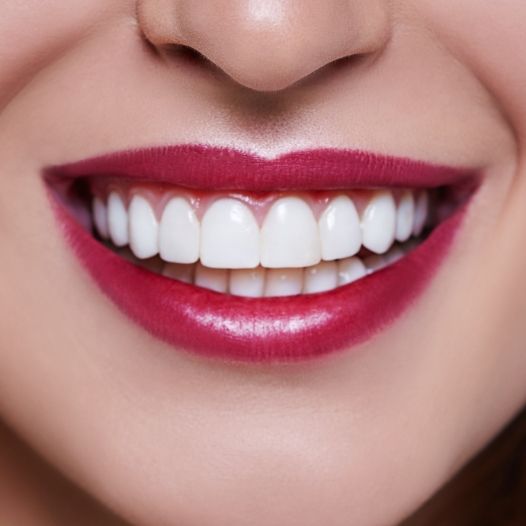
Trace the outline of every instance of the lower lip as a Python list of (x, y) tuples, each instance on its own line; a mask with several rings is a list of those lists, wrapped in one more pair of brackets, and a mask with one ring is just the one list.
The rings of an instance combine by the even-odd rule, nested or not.
[(52, 196), (53, 206), (60, 224), (77, 255), (102, 290), (130, 318), (150, 333), (175, 347), (207, 357), (246, 362), (290, 362), (318, 357), (353, 347), (369, 339), (395, 322), (423, 292), (449, 251), (465, 214), (467, 204), (438, 226), (424, 243), (400, 261), (358, 281), (326, 293), (280, 298), (249, 299), (217, 293), (160, 276), (131, 264), (102, 245), (83, 229), (64, 207)]

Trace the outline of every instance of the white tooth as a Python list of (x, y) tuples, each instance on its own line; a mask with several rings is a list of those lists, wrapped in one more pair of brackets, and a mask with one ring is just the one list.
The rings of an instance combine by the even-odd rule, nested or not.
[(282, 268), (278, 269), (271, 269), (267, 271), (265, 291), (265, 296), (270, 297), (289, 296), (301, 294), (304, 280), (303, 277), (304, 271), (300, 268)]
[(258, 267), (254, 269), (244, 269), (232, 270), (230, 274), (230, 293), (239, 296), (256, 298), (263, 297), (265, 288), (265, 269), (261, 267)]
[(92, 204), (92, 212), (96, 229), (98, 233), (103, 239), (107, 239), (109, 236), (108, 225), (107, 210), (105, 205), (103, 201), (99, 198), (95, 197)]
[(413, 193), (407, 190), (402, 196), (399, 203), (397, 211), (396, 232), (396, 240), (403, 242), (407, 241), (411, 236), (413, 228), (415, 211), (415, 203)]
[(343, 260), (338, 263), (338, 273), (339, 277), (338, 281), (339, 285), (345, 285), (353, 282), (363, 277), (367, 274), (367, 270), (362, 260), (356, 257), (352, 257)]
[(327, 261), (349, 257), (357, 253), (360, 249), (362, 241), (362, 237), (359, 217), (355, 207), (351, 199), (346, 196), (341, 196), (334, 199), (324, 211), (319, 221), (319, 225), (321, 244), (322, 258)]
[(196, 265), (195, 276), (195, 285), (221, 293), (226, 293), (228, 289), (228, 269), (217, 269), (205, 267), (199, 263)]
[(296, 197), (285, 197), (275, 202), (266, 216), (261, 233), (261, 264), (268, 268), (285, 268), (310, 266), (319, 263), (321, 259), (321, 247), (318, 226), (311, 209), (304, 200)]
[(387, 266), (387, 262), (384, 256), (378, 255), (372, 255), (364, 259), (364, 263), (367, 268), (368, 273), (372, 273), (378, 270), (380, 270)]
[(429, 202), (428, 195), (426, 191), (419, 192), (416, 202), (416, 206), (414, 219), (413, 234), (418, 237), (422, 232), (424, 228), (427, 221), (429, 208)]
[(396, 218), (396, 203), (390, 191), (377, 191), (366, 208), (362, 217), (362, 223), (363, 245), (371, 251), (379, 254), (384, 253), (390, 248), (395, 238)]
[(229, 268), (233, 269), (246, 268), (254, 268), (259, 265), (259, 256), (260, 234), (258, 225), (254, 216), (248, 207), (238, 200), (230, 198), (223, 198), (214, 202), (205, 214), (202, 221), (200, 258), (203, 265), (213, 268)]
[(162, 274), (166, 277), (180, 281), (188, 284), (192, 284), (194, 280), (195, 265), (189, 264), (167, 263), (169, 264), (165, 264), (163, 269)]
[(127, 245), (129, 241), (128, 230), (128, 214), (123, 201), (117, 192), (113, 192), (109, 195), (108, 202), (108, 222), (109, 232), (113, 243), (118, 247), (123, 247)]
[(179, 197), (171, 199), (164, 209), (159, 228), (159, 243), (160, 255), (162, 259), (168, 262), (183, 263), (188, 264), (195, 263), (199, 258), (200, 230), (199, 222), (193, 209), (186, 199)]
[(305, 269), (304, 282), (304, 287), (303, 292), (308, 293), (315, 293), (329, 291), (337, 287), (338, 285), (338, 266), (336, 262), (323, 262), (315, 266)]
[(135, 256), (140, 259), (144, 259), (155, 256), (158, 252), (158, 223), (153, 210), (148, 201), (143, 196), (135, 195), (131, 201), (129, 209), (129, 232), (130, 246)]

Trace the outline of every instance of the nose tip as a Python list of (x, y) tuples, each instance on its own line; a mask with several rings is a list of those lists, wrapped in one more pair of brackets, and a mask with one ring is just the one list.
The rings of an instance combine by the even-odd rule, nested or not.
[(279, 91), (291, 86), (310, 74), (338, 59), (355, 55), (374, 52), (382, 46), (388, 35), (387, 13), (380, 0), (228, 0), (142, 0), (139, 4), (139, 21), (146, 37), (156, 47), (177, 44), (192, 48), (208, 59), (240, 85), (259, 91)]

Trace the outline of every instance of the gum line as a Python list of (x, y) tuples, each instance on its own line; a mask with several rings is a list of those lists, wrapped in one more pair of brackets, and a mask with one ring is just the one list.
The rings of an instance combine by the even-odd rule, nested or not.
[[(357, 206), (349, 193), (325, 193), (308, 201), (297, 195), (273, 196), (259, 200), (268, 208), (264, 219), (258, 223), (250, 206), (241, 200), (230, 196), (207, 196), (207, 209), (199, 216), (193, 206), (195, 199), (173, 191), (156, 194), (157, 202), (140, 188), (131, 187), (126, 197), (108, 188), (109, 195), (103, 198), (97, 193), (93, 200), (93, 219), (101, 239), (110, 239), (118, 248), (129, 245), (136, 258), (147, 259), (159, 254), (165, 262), (187, 264), (199, 262), (210, 268), (235, 269), (252, 269), (261, 265), (268, 268), (298, 268), (312, 266), (322, 261), (333, 261), (354, 256), (363, 248), (377, 254), (385, 254), (396, 241), (403, 243), (421, 234), (430, 218), (429, 194), (425, 192), (374, 190), (360, 192), (361, 204)], [(318, 208), (318, 214), (310, 207), (314, 199)], [(159, 216), (160, 202), (164, 208)]]

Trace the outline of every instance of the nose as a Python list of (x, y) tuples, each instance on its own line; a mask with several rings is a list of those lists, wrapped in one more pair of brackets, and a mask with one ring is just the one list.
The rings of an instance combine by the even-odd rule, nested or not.
[(389, 18), (385, 0), (138, 0), (138, 18), (142, 31), (151, 44), (161, 50), (173, 46), (187, 46), (205, 57), (239, 84), (257, 91), (276, 91), (283, 90), (338, 59), (375, 53), (384, 45), (389, 36)]

